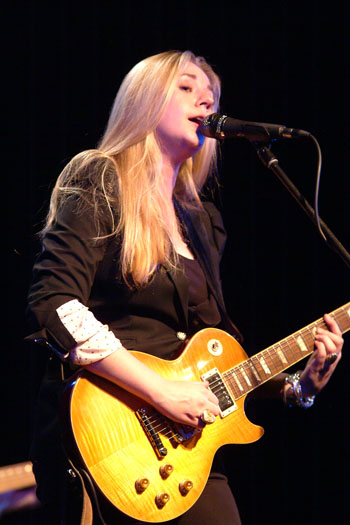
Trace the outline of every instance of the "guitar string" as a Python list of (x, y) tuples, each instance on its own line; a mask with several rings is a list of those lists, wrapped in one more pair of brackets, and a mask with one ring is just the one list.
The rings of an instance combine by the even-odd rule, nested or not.
[[(296, 337), (293, 335), (287, 338), (280, 343), (277, 343), (259, 353), (264, 359), (268, 363), (268, 367), (275, 373), (277, 373), (303, 357), (303, 355), (297, 343), (292, 340)], [(240, 370), (242, 363), (237, 364), (231, 371), (227, 371), (226, 375), (234, 376), (234, 373), (239, 374), (239, 378), (243, 383), (247, 383), (244, 377)], [(280, 362), (281, 360), (275, 347), (285, 355), (287, 362), (287, 366), (278, 367), (276, 364), (276, 355)], [(257, 356), (253, 356), (250, 360), (244, 362), (248, 370), (251, 362), (256, 367), (255, 361), (259, 362)], [(309, 329), (309, 326), (298, 332), (300, 334)], [(262, 369), (260, 362), (258, 367), (261, 375)], [(325, 325), (324, 321), (320, 319), (319, 324)], [(264, 371), (263, 376), (269, 377)], [(244, 389), (247, 391), (251, 390), (248, 384), (248, 389)], [(256, 383), (256, 376), (253, 374), (255, 378), (254, 383)], [(229, 384), (232, 386), (232, 379)], [(307, 346), (309, 346), (309, 342), (307, 340)], [(293, 361), (290, 360), (292, 356)], [(237, 392), (236, 388), (233, 389)]]
[[(238, 399), (245, 393), (260, 385), (268, 376), (260, 362), (258, 356), (261, 355), (274, 375), (304, 357), (303, 352), (297, 340), (297, 336), (302, 338), (307, 348), (308, 355), (310, 354), (312, 345), (315, 339), (313, 329), (320, 327), (326, 328), (325, 320), (321, 319), (310, 324), (282, 341), (271, 346), (247, 360), (239, 364), (222, 374), (224, 385), (232, 393), (234, 398)], [(154, 413), (148, 416), (148, 420), (156, 432), (170, 438), (178, 435), (170, 426), (170, 425), (161, 414), (157, 415)], [(346, 318), (350, 317), (343, 306), (331, 314), (341, 327)], [(216, 380), (210, 385), (213, 392), (220, 384), (220, 380)], [(282, 352), (287, 362), (287, 366), (283, 362), (278, 352)], [(279, 366), (276, 364), (280, 362)]]

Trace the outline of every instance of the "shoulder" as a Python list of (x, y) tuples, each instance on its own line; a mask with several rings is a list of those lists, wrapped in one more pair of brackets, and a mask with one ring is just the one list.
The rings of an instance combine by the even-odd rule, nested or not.
[(96, 150), (87, 150), (76, 155), (67, 165), (58, 178), (51, 200), (50, 212), (52, 216), (50, 223), (54, 224), (66, 218), (71, 224), (80, 225), (84, 229), (84, 224), (94, 222), (98, 230), (109, 230), (109, 233), (115, 229), (115, 224), (118, 211), (118, 178), (115, 164), (112, 158)]
[(110, 198), (115, 197), (118, 185), (118, 181), (116, 164), (113, 158), (98, 150), (87, 150), (80, 153), (73, 158), (62, 173), (65, 173), (62, 183), (66, 183), (67, 187), (73, 190), (81, 190), (82, 196), (86, 192), (90, 194), (102, 194)]

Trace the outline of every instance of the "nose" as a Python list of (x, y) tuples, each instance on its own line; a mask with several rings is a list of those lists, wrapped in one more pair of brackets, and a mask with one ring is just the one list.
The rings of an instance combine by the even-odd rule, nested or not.
[(208, 111), (212, 109), (214, 104), (214, 98), (212, 93), (210, 89), (206, 89), (202, 91), (198, 100), (198, 105), (201, 107), (205, 107)]

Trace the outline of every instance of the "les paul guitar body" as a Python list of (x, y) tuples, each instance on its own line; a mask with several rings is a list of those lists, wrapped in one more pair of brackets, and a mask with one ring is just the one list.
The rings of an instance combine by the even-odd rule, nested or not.
[[(75, 382), (71, 397), (70, 414), (74, 438), (80, 453), (88, 470), (98, 487), (111, 503), (128, 515), (146, 521), (156, 522), (170, 520), (186, 511), (199, 497), (206, 483), (216, 449), (227, 443), (245, 443), (255, 441), (261, 437), (263, 430), (249, 422), (244, 413), (244, 397), (237, 401), (237, 410), (222, 419), (218, 418), (214, 424), (206, 426), (202, 432), (195, 432), (192, 437), (179, 443), (174, 439), (165, 419), (160, 416), (154, 423), (153, 409), (141, 400), (122, 389), (88, 372), (83, 372)], [(135, 352), (136, 357), (161, 375), (172, 380), (199, 380), (202, 374), (214, 368), (225, 370), (234, 364), (247, 359), (246, 355), (238, 343), (226, 333), (213, 329), (206, 329), (196, 334), (179, 358), (173, 361), (165, 361), (149, 355)], [(153, 426), (154, 439), (159, 439), (167, 451), (166, 455), (161, 455), (147, 432), (137, 414), (143, 411), (150, 416), (149, 424)], [(220, 355), (214, 355), (207, 348), (212, 339), (219, 340), (224, 350)], [(193, 486), (184, 496), (181, 492), (181, 484), (189, 480)], [(155, 499), (163, 494), (169, 495), (169, 501), (162, 506)], [(161, 467), (171, 465), (172, 471), (167, 477), (161, 475)], [(144, 490), (136, 485), (147, 479), (149, 484)]]
[[(325, 326), (322, 318), (302, 330), (249, 359), (237, 341), (225, 332), (214, 328), (208, 328), (199, 332), (192, 338), (179, 358), (173, 361), (165, 361), (147, 354), (134, 352), (135, 356), (148, 366), (167, 379), (176, 381), (207, 380), (220, 402), (221, 414), (213, 424), (207, 424), (201, 431), (175, 424), (159, 414), (144, 401), (107, 381), (85, 371), (76, 376), (68, 387), (68, 409), (70, 429), (82, 466), (88, 471), (96, 486), (112, 505), (131, 517), (148, 522), (159, 522), (173, 519), (185, 512), (196, 502), (205, 487), (215, 453), (222, 445), (251, 443), (263, 436), (263, 429), (251, 423), (244, 413), (244, 401), (247, 393), (288, 367), (311, 353), (314, 345), (314, 332), (317, 326)], [(344, 332), (350, 328), (350, 303), (332, 313)]]

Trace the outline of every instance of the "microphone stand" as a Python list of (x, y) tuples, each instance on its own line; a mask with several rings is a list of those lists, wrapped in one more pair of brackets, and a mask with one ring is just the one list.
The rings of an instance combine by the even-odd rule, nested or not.
[[(278, 160), (270, 149), (261, 143), (257, 142), (252, 142), (262, 163), (269, 169), (274, 172), (278, 178), (291, 194), (307, 215), (317, 227), (316, 215), (315, 211), (282, 169), (279, 165)], [(325, 235), (325, 241), (328, 247), (334, 251), (343, 261), (348, 268), (350, 268), (350, 255), (321, 218), (319, 222)]]

